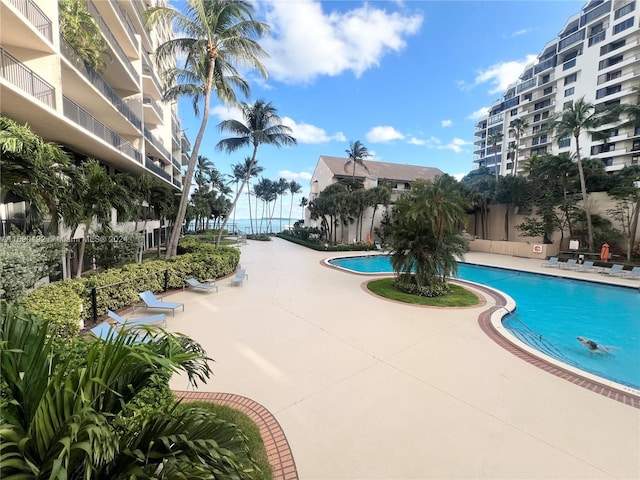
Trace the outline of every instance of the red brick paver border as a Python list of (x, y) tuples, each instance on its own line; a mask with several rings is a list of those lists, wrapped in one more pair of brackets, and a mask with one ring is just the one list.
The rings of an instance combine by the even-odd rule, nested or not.
[(589, 378), (581, 376), (573, 372), (535, 356), (508, 340), (496, 330), (491, 322), (491, 317), (493, 313), (506, 305), (506, 301), (503, 296), (496, 292), (476, 284), (477, 285), (473, 285), (495, 300), (496, 306), (489, 309), (480, 314), (478, 318), (478, 323), (481, 329), (493, 340), (503, 348), (519, 358), (558, 377), (594, 392), (633, 407), (640, 409), (640, 397), (632, 394), (595, 381)]
[(244, 413), (258, 425), (263, 442), (272, 471), (272, 480), (298, 480), (298, 475), (292, 452), (285, 435), (281, 427), (273, 415), (263, 406), (249, 398), (233, 394), (212, 392), (180, 391), (173, 391), (179, 399), (186, 402), (201, 401), (207, 401), (231, 407)]

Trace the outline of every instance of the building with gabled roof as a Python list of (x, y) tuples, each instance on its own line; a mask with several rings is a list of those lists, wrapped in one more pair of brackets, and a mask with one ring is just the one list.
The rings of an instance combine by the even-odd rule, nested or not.
[[(315, 200), (322, 191), (327, 187), (342, 180), (354, 179), (363, 182), (365, 189), (370, 189), (382, 185), (389, 187), (391, 191), (391, 201), (395, 200), (398, 196), (410, 190), (413, 183), (420, 180), (431, 181), (444, 173), (439, 168), (368, 160), (364, 161), (368, 171), (359, 165), (352, 163), (345, 170), (345, 165), (350, 158), (321, 155), (318, 161), (310, 182), (311, 186), (309, 197), (309, 202)], [(374, 214), (374, 225), (378, 226), (385, 210), (384, 208), (379, 208), (374, 212), (374, 208), (368, 208), (364, 217), (364, 222), (370, 222)], [(318, 226), (316, 221), (310, 219), (308, 208), (305, 212), (305, 226)], [(345, 237), (352, 240), (356, 238), (349, 232)]]

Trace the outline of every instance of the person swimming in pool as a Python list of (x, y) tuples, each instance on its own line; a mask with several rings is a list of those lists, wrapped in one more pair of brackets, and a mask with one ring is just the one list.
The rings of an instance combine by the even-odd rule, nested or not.
[(598, 352), (607, 351), (611, 348), (600, 345), (598, 345), (594, 340), (586, 339), (582, 336), (578, 336), (577, 339), (579, 341), (593, 352)]

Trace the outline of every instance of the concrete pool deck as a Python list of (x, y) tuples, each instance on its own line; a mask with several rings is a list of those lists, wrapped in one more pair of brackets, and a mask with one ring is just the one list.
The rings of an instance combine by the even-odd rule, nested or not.
[[(169, 329), (190, 335), (200, 342), (213, 359), (213, 378), (199, 392), (226, 392), (247, 397), (264, 406), (278, 421), (291, 447), (300, 479), (534, 478), (539, 479), (640, 478), (640, 411), (558, 378), (516, 357), (489, 338), (478, 325), (479, 315), (496, 304), (490, 296), (483, 306), (461, 309), (418, 308), (380, 300), (364, 292), (360, 286), (369, 278), (323, 267), (320, 260), (332, 256), (277, 239), (270, 242), (250, 242), (242, 246), (241, 264), (250, 276), (241, 287), (230, 287), (231, 278), (220, 280), (217, 295), (194, 291), (177, 292), (170, 297), (186, 304), (185, 310), (168, 319)], [(489, 254), (468, 253), (466, 262), (601, 280), (640, 287), (640, 281), (541, 267), (541, 261)], [(186, 390), (186, 380), (175, 377), (171, 388)]]

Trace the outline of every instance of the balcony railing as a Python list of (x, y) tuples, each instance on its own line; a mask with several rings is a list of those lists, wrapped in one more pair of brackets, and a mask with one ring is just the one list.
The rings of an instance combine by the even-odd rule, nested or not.
[(61, 37), (60, 41), (61, 51), (66, 58), (71, 62), (78, 71), (82, 73), (89, 82), (105, 96), (110, 103), (114, 105), (121, 114), (126, 118), (140, 131), (142, 127), (142, 122), (123, 100), (97, 72), (85, 64), (72, 46), (65, 40)]
[(121, 62), (137, 83), (139, 83), (139, 76), (129, 59), (122, 49), (109, 28), (102, 18), (102, 17), (95, 6), (92, 0), (87, 0), (87, 9), (92, 15), (98, 24), (102, 33), (111, 47), (112, 51), (120, 58)]
[(179, 171), (181, 171), (181, 165), (179, 161), (174, 157), (172, 156), (171, 160), (174, 167)]
[(153, 63), (148, 53), (143, 50), (142, 53), (143, 57), (143, 61), (142, 66), (143, 75), (150, 77), (154, 83), (158, 91), (162, 92), (162, 87), (153, 67)]
[(148, 158), (145, 158), (145, 167), (168, 181), (172, 181), (172, 177), (160, 167), (154, 164), (152, 160)]
[(180, 188), (182, 188), (182, 183), (181, 181), (174, 178), (172, 178), (172, 183), (176, 186)]
[(165, 146), (152, 134), (150, 130), (145, 127), (144, 130), (144, 136), (148, 141), (152, 143), (154, 147), (164, 155), (167, 160), (171, 159), (171, 155)]
[(145, 96), (144, 98), (143, 96), (143, 104), (148, 105), (149, 104), (159, 117), (161, 119), (163, 119), (163, 113), (161, 108), (158, 102), (152, 98), (150, 97)]
[(32, 0), (10, 0), (10, 3), (45, 37), (52, 43), (53, 38), (52, 22)]
[(43, 79), (32, 70), (20, 62), (5, 50), (0, 47), (0, 73), (2, 77), (22, 90), (48, 106), (54, 109), (56, 108), (55, 95), (55, 91), (54, 87)]
[(517, 89), (517, 93), (521, 93), (522, 91), (527, 90), (535, 86), (536, 86), (536, 80), (537, 79), (533, 78), (529, 80), (518, 85), (516, 91)]
[(63, 97), (63, 110), (66, 117), (82, 127), (140, 164), (142, 163), (142, 154), (127, 141), (94, 117), (67, 97)]
[(118, 2), (111, 2), (112, 5), (116, 13), (125, 27), (125, 29), (129, 38), (134, 45), (136, 44), (135, 39), (135, 28), (131, 20), (128, 15), (120, 6)]

